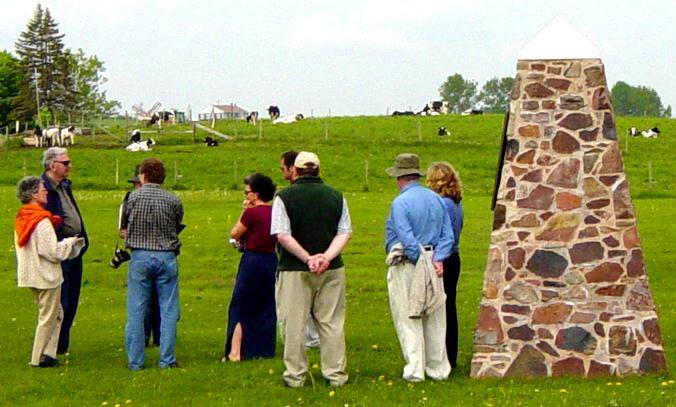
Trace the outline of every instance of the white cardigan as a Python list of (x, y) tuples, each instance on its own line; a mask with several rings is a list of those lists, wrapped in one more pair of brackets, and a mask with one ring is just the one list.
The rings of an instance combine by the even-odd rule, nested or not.
[(60, 262), (64, 260), (77, 257), (84, 245), (84, 239), (74, 237), (66, 238), (58, 243), (54, 229), (49, 219), (45, 218), (37, 224), (27, 243), (21, 248), (18, 244), (18, 237), (15, 232), (15, 245), (17, 260), (17, 283), (19, 287), (30, 287), (40, 289), (49, 289), (58, 287), (64, 282)]

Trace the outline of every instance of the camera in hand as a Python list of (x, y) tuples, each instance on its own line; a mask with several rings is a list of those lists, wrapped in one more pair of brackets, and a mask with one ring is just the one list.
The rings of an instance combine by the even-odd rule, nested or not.
[(109, 266), (116, 269), (123, 263), (130, 260), (131, 257), (128, 251), (116, 247), (114, 251), (114, 254), (109, 263)]

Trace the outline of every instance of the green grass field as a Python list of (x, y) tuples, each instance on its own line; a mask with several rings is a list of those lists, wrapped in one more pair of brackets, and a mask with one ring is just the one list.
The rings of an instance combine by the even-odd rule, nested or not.
[[(671, 405), (676, 403), (672, 375), (598, 379), (478, 380), (468, 379), (472, 333), (479, 302), (492, 215), (489, 207), (502, 121), (502, 116), (373, 117), (313, 119), (290, 125), (263, 124), (262, 131), (244, 123), (218, 122), (217, 129), (238, 138), (212, 149), (194, 143), (186, 127), (176, 126), (152, 137), (159, 143), (152, 152), (131, 154), (123, 150), (123, 143), (110, 136), (80, 137), (70, 153), (74, 168), (70, 177), (93, 245), (85, 258), (82, 294), (71, 341), (71, 352), (57, 369), (30, 369), (28, 365), (37, 311), (28, 290), (16, 288), (12, 224), (17, 205), (13, 185), (22, 175), (40, 173), (39, 150), (17, 147), (17, 140), (9, 140), (0, 150), (5, 167), (0, 176), (0, 268), (5, 277), (0, 284), (0, 364), (3, 374), (0, 386), (1, 405), (219, 405), (309, 405), (313, 404), (350, 405), (550, 405), (555, 402), (576, 405)], [(282, 362), (279, 356), (270, 360), (221, 365), (227, 309), (239, 255), (227, 245), (226, 234), (238, 215), (242, 198), (241, 177), (256, 170), (273, 176), (280, 186), (284, 184), (277, 168), (280, 153), (289, 149), (316, 151), (322, 161), (322, 176), (326, 182), (344, 191), (350, 206), (355, 235), (345, 251), (347, 290), (346, 339), (350, 383), (334, 391), (325, 384), (318, 368), (311, 368), (312, 377), (301, 390), (288, 389), (281, 385)], [(383, 172), (399, 151), (419, 153), (424, 166), (437, 159), (453, 162), (465, 185), (465, 227), (461, 239), (462, 268), (458, 291), (460, 330), (459, 365), (447, 382), (410, 384), (400, 379), (403, 363), (388, 310), (383, 247), (384, 221), (397, 186)], [(182, 234), (183, 252), (179, 259), (181, 320), (179, 324), (176, 354), (182, 368), (168, 372), (155, 368), (156, 348), (147, 350), (147, 369), (138, 373), (128, 372), (123, 346), (125, 268), (114, 270), (106, 266), (116, 241), (117, 209), (133, 165), (149, 155), (163, 159), (169, 171), (166, 186), (174, 189), (184, 202), (186, 230)], [(673, 181), (676, 122), (668, 119), (618, 118), (617, 127), (638, 220), (650, 283), (657, 306), (669, 366), (674, 366), (676, 343), (676, 280), (669, 274), (676, 269), (673, 247), (676, 191)], [(628, 126), (645, 127), (660, 126), (663, 137), (657, 140), (635, 139), (624, 141)], [(436, 128), (442, 125), (452, 130), (452, 137), (437, 137)], [(319, 362), (318, 351), (308, 353), (311, 367)], [(124, 123), (110, 129), (122, 138)], [(116, 159), (119, 164), (119, 184), (115, 182)]]

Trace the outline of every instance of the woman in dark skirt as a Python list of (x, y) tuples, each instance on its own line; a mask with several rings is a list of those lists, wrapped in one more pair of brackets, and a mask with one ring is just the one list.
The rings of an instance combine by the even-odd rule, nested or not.
[(231, 231), (231, 237), (244, 249), (239, 265), (228, 314), (228, 326), (223, 361), (237, 361), (256, 358), (273, 358), (275, 352), (276, 326), (275, 288), (275, 275), (277, 267), (277, 259), (275, 251), (276, 239), (270, 235), (271, 207), (269, 203), (274, 196), (275, 186), (271, 179), (264, 175), (256, 173), (244, 178), (245, 190), (244, 209), (240, 218)]
[(452, 368), (456, 367), (457, 361), (458, 339), (458, 324), (456, 304), (456, 290), (460, 272), (459, 239), (463, 224), (463, 211), (461, 203), (462, 195), (462, 186), (458, 174), (450, 164), (445, 162), (436, 162), (431, 164), (427, 171), (427, 183), (430, 188), (441, 195), (449, 215), (454, 236), (454, 241), (450, 257), (443, 262), (443, 278), (444, 288), (447, 296), (446, 303), (446, 344), (448, 360)]

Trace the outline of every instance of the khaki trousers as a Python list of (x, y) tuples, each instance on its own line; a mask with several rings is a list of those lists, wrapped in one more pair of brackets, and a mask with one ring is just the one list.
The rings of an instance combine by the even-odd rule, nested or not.
[(447, 355), (445, 343), (446, 325), (445, 307), (440, 307), (432, 314), (418, 318), (409, 318), (408, 302), (409, 298), (409, 289), (415, 270), (415, 265), (410, 263), (402, 263), (389, 267), (387, 277), (390, 310), (403, 355), (406, 364), (402, 376), (405, 380), (414, 381), (424, 381), (425, 375), (434, 380), (443, 380), (447, 378), (451, 370)]
[(36, 302), (38, 306), (38, 318), (30, 364), (37, 367), (43, 354), (56, 359), (58, 342), (63, 316), (63, 310), (60, 302), (61, 292), (61, 286), (50, 289), (39, 289), (31, 288)]
[(340, 268), (328, 270), (319, 275), (304, 271), (279, 271), (276, 286), (276, 294), (277, 314), (284, 346), (283, 358), (286, 369), (282, 377), (289, 387), (303, 387), (307, 370), (307, 362), (305, 352), (305, 329), (307, 321), (307, 314), (311, 314), (318, 329), (320, 344), (321, 370), (324, 377), (334, 386), (340, 386), (347, 382), (344, 332), (345, 298), (345, 269)]

